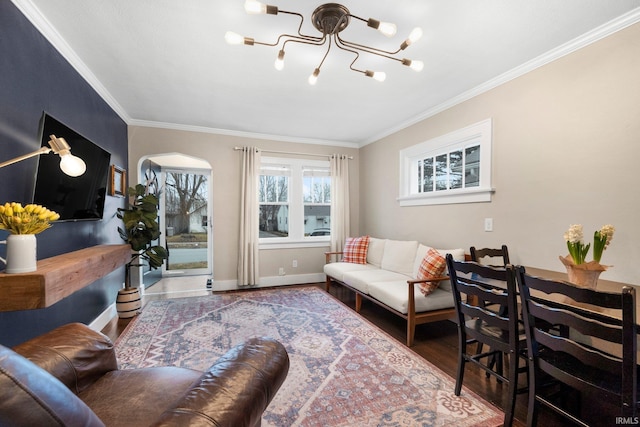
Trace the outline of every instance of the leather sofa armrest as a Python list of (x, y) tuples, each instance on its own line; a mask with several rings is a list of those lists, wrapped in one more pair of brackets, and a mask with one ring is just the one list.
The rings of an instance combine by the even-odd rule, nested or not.
[(231, 349), (201, 376), (172, 408), (164, 412), (161, 417), (153, 426), (181, 426), (185, 425), (202, 426), (259, 426), (263, 413), (286, 378), (289, 368), (289, 357), (283, 345), (274, 339), (264, 338), (253, 338)]
[(341, 252), (325, 252), (325, 264), (327, 264), (331, 263), (331, 256), (334, 255), (341, 255), (344, 253), (340, 251)]
[(113, 344), (109, 338), (81, 323), (72, 323), (64, 325), (44, 334), (27, 341), (13, 348), (15, 352), (30, 360), (51, 374), (63, 383), (72, 391), (77, 394), (108, 372), (118, 368)]

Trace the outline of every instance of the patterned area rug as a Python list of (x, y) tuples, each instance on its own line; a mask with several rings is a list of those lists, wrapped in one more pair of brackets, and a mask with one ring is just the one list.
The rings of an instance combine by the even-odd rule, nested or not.
[(283, 343), (289, 354), (291, 366), (286, 380), (263, 416), (263, 426), (499, 426), (504, 415), (466, 388), (459, 398), (453, 394), (454, 380), (321, 289), (311, 287), (273, 290), (257, 290), (200, 297), (153, 301), (147, 304), (140, 315), (131, 322), (116, 342), (116, 352), (122, 369), (169, 365), (205, 370), (231, 347), (253, 336), (270, 336)]

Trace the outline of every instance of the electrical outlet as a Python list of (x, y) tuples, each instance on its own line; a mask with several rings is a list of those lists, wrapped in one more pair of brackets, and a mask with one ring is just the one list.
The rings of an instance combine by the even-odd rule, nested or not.
[(297, 268), (298, 264), (297, 260), (293, 260), (292, 265), (293, 268)]
[(493, 230), (493, 219), (491, 218), (485, 218), (484, 221), (484, 231), (487, 232), (492, 232)]
[(280, 267), (279, 270), (279, 275), (281, 276), (285, 275), (285, 271), (283, 267)]

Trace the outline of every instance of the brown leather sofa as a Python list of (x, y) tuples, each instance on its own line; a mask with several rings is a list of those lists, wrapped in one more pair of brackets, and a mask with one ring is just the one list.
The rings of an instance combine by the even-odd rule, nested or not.
[(231, 349), (205, 372), (176, 367), (159, 367), (119, 370), (113, 344), (107, 337), (82, 324), (75, 323), (66, 325), (10, 349), (0, 345), (0, 426), (234, 426), (259, 426), (262, 414), (286, 378), (289, 367), (289, 358), (282, 344), (270, 338), (253, 338)]

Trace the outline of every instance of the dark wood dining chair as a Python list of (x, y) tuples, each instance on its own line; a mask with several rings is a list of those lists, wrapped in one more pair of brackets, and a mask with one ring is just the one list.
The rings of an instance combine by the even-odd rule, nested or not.
[[(510, 264), (508, 248), (506, 245), (502, 245), (501, 248), (477, 248), (474, 246), (470, 246), (470, 256), (472, 261), (485, 265), (490, 265), (496, 267), (504, 267)], [(502, 363), (503, 359), (502, 355), (494, 354), (489, 363), (489, 367), (496, 366), (500, 373), (502, 370)], [(483, 344), (478, 342), (476, 350), (478, 354), (482, 353)], [(493, 310), (497, 311), (501, 310), (505, 310), (505, 307), (493, 306)], [(486, 304), (484, 302), (480, 301), (478, 303)], [(488, 372), (486, 377), (489, 377)]]
[(477, 262), (481, 264), (486, 264), (481, 260), (484, 258), (491, 258), (493, 262), (497, 258), (501, 258), (502, 262), (498, 264), (491, 263), (487, 265), (497, 266), (501, 266), (503, 267), (510, 264), (508, 249), (507, 245), (502, 245), (501, 248), (481, 248), (479, 249), (474, 246), (470, 247), (470, 255), (472, 261)]
[[(526, 341), (522, 324), (519, 320), (518, 313), (515, 271), (509, 264), (506, 268), (499, 268), (484, 266), (472, 261), (456, 261), (448, 254), (446, 258), (455, 302), (459, 338), (458, 361), (455, 390), (455, 395), (460, 395), (466, 363), (473, 363), (508, 385), (507, 400), (504, 406), (504, 426), (512, 426), (516, 395), (518, 388), (518, 374), (526, 371), (526, 366), (521, 369), (519, 365), (519, 357), (526, 358), (525, 349)], [(499, 371), (492, 369), (486, 361), (494, 355), (503, 354), (507, 354), (508, 372), (506, 377)], [(491, 304), (507, 307), (503, 313), (490, 310), (483, 304), (479, 305), (469, 302), (470, 296)], [(486, 344), (491, 350), (479, 354), (470, 350), (476, 342)]]
[[(568, 283), (545, 279), (528, 275), (523, 267), (517, 267), (517, 275), (526, 332), (530, 377), (527, 426), (536, 426), (539, 403), (582, 426), (605, 423), (609, 425), (618, 424), (619, 417), (629, 420), (637, 420), (638, 410), (637, 338), (635, 288), (626, 285), (620, 293), (604, 292), (576, 286)], [(578, 391), (578, 401), (596, 403), (571, 409), (557, 397), (566, 397), (567, 390)], [(549, 377), (565, 387), (562, 393), (557, 393), (558, 387), (548, 387)], [(555, 396), (549, 391), (556, 391)]]

